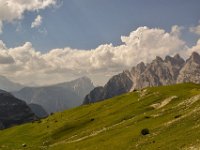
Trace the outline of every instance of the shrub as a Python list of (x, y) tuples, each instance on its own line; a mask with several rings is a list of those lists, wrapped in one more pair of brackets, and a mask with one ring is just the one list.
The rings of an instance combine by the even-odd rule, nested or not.
[(144, 118), (148, 119), (152, 117), (149, 116), (145, 116)]
[(150, 134), (149, 129), (145, 128), (141, 130), (141, 134), (144, 135)]
[(173, 118), (177, 118), (181, 117), (181, 115), (177, 115)]

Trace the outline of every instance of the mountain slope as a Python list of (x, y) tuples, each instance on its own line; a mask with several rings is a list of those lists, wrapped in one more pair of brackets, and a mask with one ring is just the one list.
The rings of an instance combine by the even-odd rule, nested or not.
[(43, 107), (37, 104), (32, 104), (32, 103), (28, 105), (34, 114), (39, 118), (44, 118), (48, 116), (48, 114), (44, 109)]
[(29, 104), (32, 103), (41, 105), (49, 114), (53, 112), (62, 111), (66, 109), (67, 109), (81, 105), (84, 98), (86, 94), (88, 94), (90, 90), (91, 90), (95, 87), (94, 86), (89, 78), (85, 77), (83, 77), (70, 82), (62, 83), (54, 85), (42, 87), (26, 87), (17, 92), (12, 93), (16, 96), (16, 97), (25, 101)]
[(3, 76), (0, 76), (0, 89), (10, 92), (19, 90), (23, 88), (23, 84), (22, 86), (21, 84), (10, 81), (10, 80)]
[[(198, 53), (194, 52), (186, 61), (177, 54), (174, 57), (166, 56), (164, 60), (162, 58), (158, 57), (149, 64), (144, 65), (143, 61), (129, 71), (125, 71), (122, 73), (111, 78), (108, 82), (101, 90), (101, 94), (95, 89), (95, 91), (91, 91), (85, 98), (84, 100), (84, 104), (95, 102), (116, 96), (137, 89), (141, 89), (147, 87), (151, 87), (163, 85), (170, 85), (178, 83), (183, 83), (187, 82), (200, 83), (200, 56)], [(91, 98), (90, 100), (91, 94), (96, 95), (101, 95), (95, 97), (91, 100)]]
[[(200, 131), (200, 85), (187, 83), (161, 87), (154, 87), (132, 92), (104, 101), (90, 105), (86, 105), (60, 113), (57, 113), (45, 119), (40, 122), (30, 123), (16, 127), (11, 128), (7, 130), (0, 131), (0, 145), (2, 150), (23, 149), (23, 144), (27, 144), (25, 149), (35, 150), (36, 149), (59, 150), (67, 149), (71, 150), (75, 149), (84, 150), (91, 150), (95, 149), (100, 150), (105, 149), (112, 150), (130, 150), (134, 149), (137, 150), (151, 150), (160, 149), (164, 150), (193, 149), (199, 149)], [(149, 130), (149, 134), (145, 135), (141, 135), (141, 131), (146, 128)]]
[(35, 120), (37, 118), (31, 110), (26, 104), (26, 103), (14, 97), (14, 96), (7, 92), (0, 90), (0, 129), (2, 129), (10, 127), (14, 125), (20, 124), (31, 121)]

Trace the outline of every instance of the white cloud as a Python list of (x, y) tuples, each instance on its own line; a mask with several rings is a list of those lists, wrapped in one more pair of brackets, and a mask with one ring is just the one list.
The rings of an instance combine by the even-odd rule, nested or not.
[(147, 27), (140, 27), (132, 32), (131, 32), (129, 36), (122, 36), (121, 39), (123, 44), (118, 46), (114, 46), (111, 44), (100, 45), (100, 46), (94, 49), (89, 50), (71, 49), (73, 48), (55, 49), (51, 50), (47, 53), (42, 54), (42, 53), (34, 49), (31, 43), (28, 42), (21, 46), (13, 48), (6, 48), (5, 44), (1, 43), (0, 44), (5, 46), (0, 46), (0, 56), (4, 54), (5, 56), (13, 59), (13, 62), (8, 63), (5, 65), (0, 65), (0, 74), (4, 74), (16, 81), (24, 83), (29, 83), (33, 82), (41, 84), (47, 84), (69, 80), (73, 78), (79, 77), (84, 75), (88, 75), (95, 80), (97, 79), (102, 82), (96, 82), (97, 84), (101, 84), (107, 79), (106, 75), (113, 75), (123, 70), (131, 67), (135, 65), (141, 61), (148, 62), (155, 58), (155, 56), (159, 56), (163, 57), (167, 55), (173, 55), (177, 53), (185, 54), (187, 46), (184, 41), (181, 40), (177, 34), (174, 34), (174, 29), (169, 33), (162, 29), (155, 28), (151, 29)]
[(198, 35), (200, 35), (200, 22), (199, 20), (199, 25), (198, 25), (194, 27), (190, 27), (189, 31), (190, 29), (190, 32), (194, 33)]
[(184, 28), (184, 27), (176, 25), (172, 26), (171, 30), (171, 34), (175, 36), (181, 36), (181, 32)]
[(0, 0), (0, 30), (2, 33), (3, 22), (12, 22), (16, 20), (19, 20), (23, 18), (23, 15), (25, 11), (38, 11), (46, 8), (52, 6), (56, 5), (57, 0)]
[(42, 18), (39, 14), (35, 19), (33, 23), (32, 21), (31, 28), (36, 28), (40, 26), (42, 22)]
[(187, 54), (187, 56), (189, 56), (193, 53), (191, 52), (198, 52), (200, 55), (200, 40), (199, 38), (195, 46), (192, 47), (188, 49)]

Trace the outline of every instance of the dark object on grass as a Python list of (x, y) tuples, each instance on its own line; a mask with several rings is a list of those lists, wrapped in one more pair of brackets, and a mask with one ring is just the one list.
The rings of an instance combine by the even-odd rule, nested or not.
[(181, 115), (177, 115), (173, 118), (177, 118), (181, 117)]
[(22, 143), (22, 147), (25, 147), (28, 146), (24, 143), (23, 145)]
[(141, 130), (141, 134), (144, 135), (150, 134), (149, 129), (146, 128)]
[(91, 121), (94, 121), (96, 119), (92, 118)]
[(145, 116), (146, 119), (149, 119), (151, 117), (149, 116)]

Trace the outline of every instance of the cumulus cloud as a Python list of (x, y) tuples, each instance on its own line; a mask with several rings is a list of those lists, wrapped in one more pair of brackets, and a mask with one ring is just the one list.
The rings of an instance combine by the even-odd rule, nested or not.
[(33, 23), (32, 21), (31, 28), (36, 28), (40, 26), (42, 22), (42, 18), (39, 14), (35, 19)]
[(16, 20), (19, 20), (23, 18), (23, 15), (25, 11), (38, 11), (46, 8), (52, 6), (56, 5), (57, 0), (0, 0), (0, 30), (2, 33), (3, 22), (12, 22)]
[(194, 27), (190, 27), (189, 31), (190, 29), (190, 32), (194, 33), (198, 35), (200, 35), (200, 22), (199, 20), (199, 25), (198, 25)]
[[(43, 84), (47, 84), (69, 80), (73, 78), (82, 76), (83, 75), (87, 75), (93, 79), (97, 79), (102, 82), (109, 77), (107, 75), (111, 76), (117, 73), (122, 71), (123, 69), (127, 69), (135, 65), (141, 61), (148, 62), (155, 58), (155, 56), (159, 56), (163, 57), (167, 55), (173, 55), (177, 53), (184, 53), (187, 47), (184, 41), (179, 38), (175, 32), (175, 28), (170, 32), (166, 32), (165, 30), (156, 28), (151, 29), (147, 27), (140, 27), (132, 32), (127, 36), (122, 36), (121, 39), (123, 44), (118, 46), (114, 46), (111, 44), (107, 44), (101, 45), (94, 49), (88, 50), (73, 49), (68, 47), (61, 49), (54, 49), (44, 54), (34, 49), (31, 43), (28, 42), (21, 46), (13, 48), (6, 48), (5, 44), (1, 43), (0, 50), (0, 57), (2, 56), (13, 59), (13, 61), (7, 62), (7, 65), (0, 65), (0, 73), (8, 75), (11, 78), (17, 81), (24, 83), (29, 83), (33, 82)], [(101, 83), (97, 82), (97, 84), (103, 84)]]
[(200, 55), (200, 40), (199, 38), (195, 46), (192, 47), (187, 50), (187, 56), (189, 56), (193, 53), (191, 52), (198, 52)]
[(173, 26), (172, 26), (171, 30), (171, 34), (175, 36), (179, 36), (180, 38), (183, 28), (184, 30), (184, 27), (176, 25), (175, 25)]

